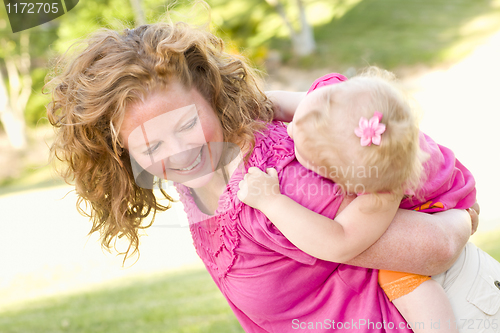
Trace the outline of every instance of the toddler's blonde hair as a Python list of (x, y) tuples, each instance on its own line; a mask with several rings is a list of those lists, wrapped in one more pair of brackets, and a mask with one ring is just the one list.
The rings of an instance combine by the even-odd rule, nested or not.
[[(312, 102), (313, 109), (293, 124), (302, 134), (298, 147), (321, 172), (325, 176), (333, 180), (344, 189), (352, 189), (356, 192), (378, 193), (389, 192), (399, 195), (410, 192), (415, 193), (422, 178), (423, 163), (428, 155), (420, 151), (418, 119), (406, 96), (394, 84), (395, 78), (393, 74), (375, 67), (371, 67), (348, 81), (318, 89)], [(386, 126), (380, 145), (361, 146), (360, 139), (355, 133), (361, 116), (369, 120), (377, 110), (384, 115), (380, 122)]]

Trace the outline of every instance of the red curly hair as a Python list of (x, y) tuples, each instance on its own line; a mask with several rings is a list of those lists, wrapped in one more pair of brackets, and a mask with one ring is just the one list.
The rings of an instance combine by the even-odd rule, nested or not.
[[(114, 239), (124, 236), (130, 241), (124, 259), (138, 252), (139, 230), (150, 226), (157, 212), (169, 209), (173, 200), (166, 192), (162, 192), (169, 202), (165, 205), (160, 204), (152, 190), (139, 187), (135, 182), (129, 155), (118, 135), (128, 105), (144, 98), (154, 89), (165, 88), (172, 77), (178, 80), (188, 89), (194, 87), (211, 105), (222, 125), (224, 140), (252, 150), (255, 142), (254, 133), (264, 128), (273, 117), (272, 105), (263, 92), (256, 72), (248, 66), (243, 58), (225, 53), (223, 41), (206, 30), (178, 22), (173, 24), (158, 23), (120, 32), (105, 29), (97, 31), (85, 40), (83, 50), (63, 55), (56, 64), (53, 77), (46, 85), (53, 98), (47, 107), (48, 120), (56, 128), (56, 137), (51, 149), (51, 159), (65, 162), (61, 174), (68, 183), (75, 185), (78, 196), (77, 208), (79, 212), (89, 217), (93, 224), (90, 233), (100, 231), (102, 246), (109, 250)], [(151, 223), (143, 226), (143, 220), (153, 212)], [(85, 212), (82, 205), (90, 206), (90, 213)]]

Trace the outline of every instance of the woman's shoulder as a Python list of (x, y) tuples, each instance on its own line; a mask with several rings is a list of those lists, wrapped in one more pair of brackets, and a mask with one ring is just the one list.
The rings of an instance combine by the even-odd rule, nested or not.
[(340, 187), (329, 179), (323, 177), (301, 165), (295, 158), (294, 145), (293, 141), (288, 135), (286, 131), (286, 126), (280, 122), (274, 122), (269, 124), (265, 131), (257, 134), (256, 139), (255, 148), (249, 160), (248, 167), (257, 167), (264, 172), (268, 168), (276, 168), (280, 182), (281, 192), (300, 204), (312, 210), (330, 217), (334, 217), (343, 199), (343, 193)]
[(277, 169), (279, 171), (295, 159), (294, 150), (294, 143), (287, 133), (285, 124), (278, 121), (274, 121), (267, 124), (266, 128), (260, 131), (255, 133), (255, 145), (248, 161), (248, 167), (257, 167), (262, 170), (272, 167)]

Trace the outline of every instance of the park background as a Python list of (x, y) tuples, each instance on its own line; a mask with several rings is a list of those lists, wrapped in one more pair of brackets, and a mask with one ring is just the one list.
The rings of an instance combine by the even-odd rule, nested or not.
[[(63, 52), (76, 40), (101, 27), (116, 29), (158, 21), (169, 10), (174, 19), (198, 23), (208, 22), (208, 12), (200, 5), (194, 11), (188, 1), (132, 0), (82, 0), (73, 10), (53, 21), (13, 35), (3, 6), (0, 10), (0, 212), (0, 332), (242, 332), (229, 307), (195, 254), (180, 202), (170, 211), (159, 215), (156, 222), (141, 239), (141, 256), (127, 261), (122, 268), (122, 257), (101, 250), (97, 235), (87, 236), (91, 224), (76, 212), (74, 191), (55, 176), (47, 160), (48, 150), (53, 134), (45, 117), (46, 96), (41, 93), (45, 78), (55, 57)], [(479, 232), (471, 239), (499, 261), (500, 257), (500, 212), (497, 208), (500, 156), (500, 106), (498, 102), (500, 69), (500, 0), (209, 0), (211, 30), (226, 41), (228, 52), (244, 54), (264, 75), (266, 90), (306, 91), (314, 79), (328, 72), (338, 72), (351, 76), (364, 66), (375, 65), (394, 71), (422, 109), (422, 129), (439, 143), (450, 147), (475, 176), (481, 210)]]

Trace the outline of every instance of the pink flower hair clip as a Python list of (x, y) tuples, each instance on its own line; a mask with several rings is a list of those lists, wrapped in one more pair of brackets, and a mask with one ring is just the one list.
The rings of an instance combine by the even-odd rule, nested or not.
[(385, 132), (386, 126), (380, 122), (383, 116), (381, 112), (375, 111), (374, 116), (369, 120), (361, 116), (359, 123), (359, 127), (355, 129), (356, 136), (360, 137), (361, 146), (370, 146), (372, 143), (376, 145), (380, 145), (381, 139), (381, 134)]

